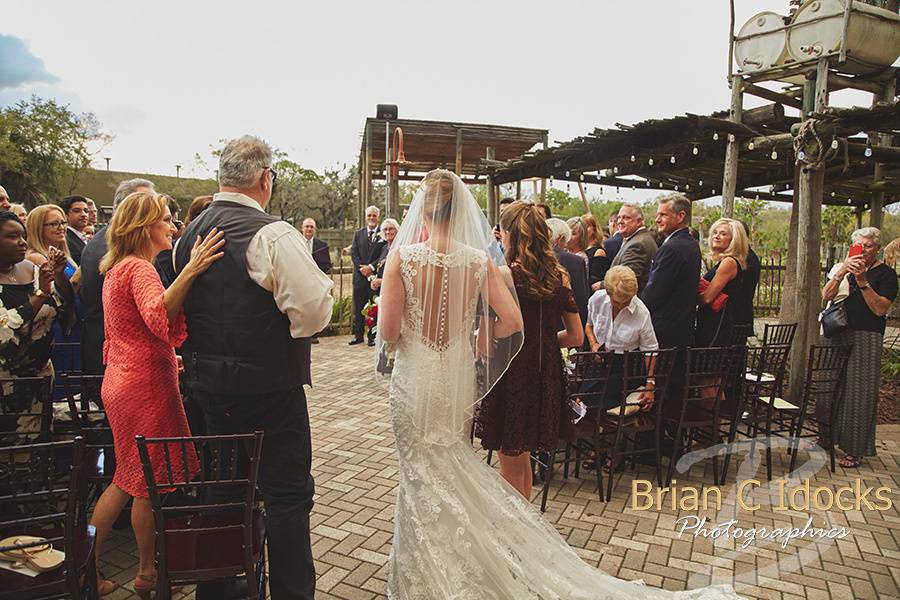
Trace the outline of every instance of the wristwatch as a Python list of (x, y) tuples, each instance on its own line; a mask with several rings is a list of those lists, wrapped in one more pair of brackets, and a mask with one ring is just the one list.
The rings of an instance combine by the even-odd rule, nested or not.
[(858, 288), (861, 290), (867, 289), (867, 288), (871, 287), (869, 283), (867, 283), (863, 285), (858, 285)]
[(34, 292), (35, 297), (36, 296), (41, 297), (47, 297), (48, 295), (39, 288)]

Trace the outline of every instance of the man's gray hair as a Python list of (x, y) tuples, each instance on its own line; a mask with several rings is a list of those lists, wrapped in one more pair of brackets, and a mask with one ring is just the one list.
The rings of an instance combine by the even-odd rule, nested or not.
[(568, 243), (572, 235), (571, 229), (567, 222), (559, 218), (552, 217), (554, 218), (547, 219), (546, 222), (550, 232), (550, 240), (552, 245), (556, 245), (561, 238), (564, 243)]
[(308, 221), (312, 223), (313, 227), (317, 227), (317, 224), (314, 218), (310, 217), (306, 217), (308, 218), (304, 218), (301, 224), (301, 226), (305, 226), (305, 225)]
[(155, 185), (150, 180), (139, 178), (134, 178), (123, 181), (117, 186), (114, 196), (113, 203), (113, 211), (115, 211), (117, 207), (126, 197), (135, 192), (136, 188), (145, 187), (155, 190)]
[(851, 243), (858, 243), (863, 239), (868, 239), (880, 247), (881, 245), (881, 239), (880, 237), (881, 233), (879, 229), (874, 227), (865, 227), (855, 230), (851, 235)]
[(383, 232), (385, 226), (392, 226), (399, 231), (399, 223), (395, 219), (391, 218), (387, 218), (382, 222), (380, 226), (379, 231)]
[(243, 189), (251, 187), (260, 176), (263, 169), (271, 167), (272, 157), (272, 150), (266, 142), (254, 136), (245, 135), (228, 142), (220, 154), (218, 180), (219, 186)]
[(668, 203), (672, 203), (672, 210), (676, 215), (680, 212), (685, 212), (685, 224), (690, 226), (692, 215), (692, 204), (689, 198), (683, 194), (677, 193), (671, 193), (669, 194), (665, 194), (657, 198), (658, 204)]
[(644, 218), (643, 209), (638, 205), (633, 203), (624, 203), (620, 208), (620, 212), (622, 208), (630, 208), (634, 210), (643, 221)]
[(8, 200), (10, 199), (9, 195), (5, 188), (2, 186), (0, 186), (0, 198), (5, 198)]
[(369, 214), (371, 211), (375, 211), (376, 214), (380, 215), (380, 210), (377, 206), (373, 205), (369, 205), (365, 210), (365, 214)]

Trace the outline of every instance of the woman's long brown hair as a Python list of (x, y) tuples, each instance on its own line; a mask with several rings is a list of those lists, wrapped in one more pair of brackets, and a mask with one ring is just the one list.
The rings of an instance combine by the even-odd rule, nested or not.
[(505, 256), (509, 264), (517, 263), (521, 268), (521, 273), (525, 281), (525, 292), (529, 295), (540, 299), (553, 296), (565, 282), (564, 273), (553, 251), (548, 227), (541, 211), (533, 204), (517, 201), (509, 205), (500, 216), (501, 227), (509, 233), (509, 247), (505, 248)]

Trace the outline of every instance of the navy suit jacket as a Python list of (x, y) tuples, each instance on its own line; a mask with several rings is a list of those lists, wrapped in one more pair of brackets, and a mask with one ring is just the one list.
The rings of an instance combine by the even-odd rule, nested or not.
[(603, 242), (603, 246), (610, 264), (611, 263), (621, 248), (623, 241), (623, 237), (618, 233), (616, 233)]
[(652, 261), (648, 282), (641, 295), (641, 299), (650, 311), (653, 326), (661, 348), (683, 347), (693, 344), (701, 257), (699, 245), (691, 236), (687, 227), (676, 232), (660, 246)]
[(355, 287), (369, 287), (369, 281), (359, 271), (360, 266), (368, 264), (375, 267), (380, 254), (383, 243), (376, 239), (370, 243), (368, 237), (367, 228), (363, 227), (355, 233), (351, 248), (351, 256), (354, 269), (353, 276), (353, 283)]
[(575, 302), (578, 308), (580, 317), (582, 322), (583, 327), (587, 321), (587, 305), (590, 295), (586, 270), (586, 266), (583, 258), (555, 247), (554, 251), (561, 266), (566, 269), (570, 276), (572, 290)]
[(312, 256), (317, 266), (326, 274), (330, 274), (332, 267), (328, 244), (317, 238), (313, 238), (313, 243)]

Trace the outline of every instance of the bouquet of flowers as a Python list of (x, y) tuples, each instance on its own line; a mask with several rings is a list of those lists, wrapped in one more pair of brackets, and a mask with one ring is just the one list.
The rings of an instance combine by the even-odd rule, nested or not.
[(363, 309), (361, 314), (365, 319), (365, 327), (369, 330), (370, 334), (374, 334), (377, 321), (378, 309), (377, 296), (376, 299), (367, 303)]

